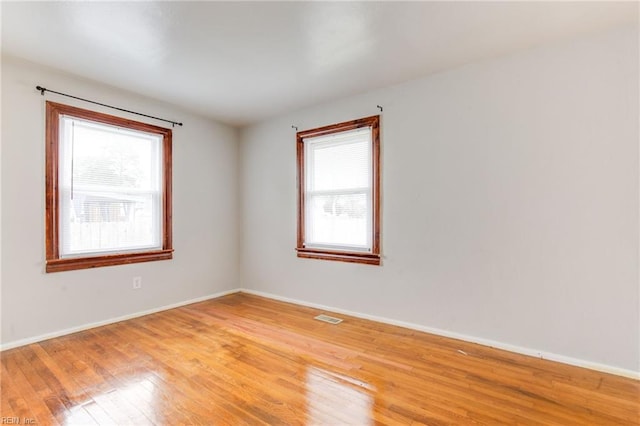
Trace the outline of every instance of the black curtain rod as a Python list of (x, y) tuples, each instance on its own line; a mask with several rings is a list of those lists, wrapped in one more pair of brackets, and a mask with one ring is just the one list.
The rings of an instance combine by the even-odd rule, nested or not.
[(49, 92), (79, 100), (90, 103), (125, 112), (158, 120), (166, 122), (172, 124), (172, 126), (178, 125), (179, 126), (183, 126), (183, 123), (165, 119), (141, 113), (121, 108), (98, 102), (63, 93), (51, 90), (40, 86), (36, 86), (36, 89), (44, 96), (45, 92)]

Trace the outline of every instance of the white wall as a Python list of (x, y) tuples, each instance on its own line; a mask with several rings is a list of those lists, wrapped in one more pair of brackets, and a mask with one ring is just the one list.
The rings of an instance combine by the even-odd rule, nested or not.
[[(638, 31), (629, 28), (477, 64), (269, 120), (244, 130), (241, 135), (241, 184), (242, 203), (241, 286), (283, 297), (392, 319), (627, 370), (640, 371), (638, 260), (639, 185), (638, 180)], [(383, 167), (383, 206), (382, 237), (384, 264), (380, 267), (297, 258), (294, 250), (296, 238), (295, 134), (290, 125), (305, 129), (375, 114), (377, 103), (384, 106), (382, 125)]]
[[(236, 130), (156, 101), (67, 75), (23, 61), (2, 57), (2, 64), (2, 286), (2, 343), (9, 346), (14, 342), (160, 307), (220, 292), (238, 287), (238, 147)], [(184, 126), (173, 129), (173, 227), (174, 259), (170, 260), (48, 274), (44, 274), (44, 170), (45, 154), (44, 131), (44, 99), (34, 88), (38, 85), (157, 116), (184, 122)], [(95, 107), (47, 93), (47, 99), (83, 107)], [(143, 289), (132, 291), (133, 276), (143, 277)], [(95, 108), (113, 114), (113, 110)], [(124, 115), (134, 119), (141, 117)]]

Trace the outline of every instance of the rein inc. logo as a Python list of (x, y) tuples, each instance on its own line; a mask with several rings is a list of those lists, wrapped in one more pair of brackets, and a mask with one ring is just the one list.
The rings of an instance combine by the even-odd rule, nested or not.
[(34, 418), (30, 418), (24, 417), (25, 418), (17, 417), (0, 417), (0, 424), (4, 424), (23, 425), (21, 424), (28, 425), (33, 425), (37, 424), (36, 420)]

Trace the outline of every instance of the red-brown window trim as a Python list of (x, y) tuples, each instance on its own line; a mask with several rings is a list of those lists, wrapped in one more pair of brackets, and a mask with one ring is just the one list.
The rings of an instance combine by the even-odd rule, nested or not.
[[(297, 132), (296, 148), (297, 152), (297, 185), (298, 189), (297, 212), (297, 256), (303, 258), (323, 259), (365, 264), (380, 265), (380, 124), (380, 115), (355, 120)], [(372, 218), (372, 253), (367, 253), (348, 251), (327, 250), (305, 247), (305, 222), (305, 186), (304, 153), (304, 138), (315, 137), (357, 129), (363, 127), (371, 127), (372, 131)]]
[[(151, 261), (171, 259), (173, 251), (172, 244), (172, 130), (123, 118), (53, 102), (46, 101), (46, 146), (45, 185), (46, 189), (45, 202), (46, 272), (55, 272)], [(163, 136), (163, 191), (162, 206), (163, 222), (162, 226), (163, 236), (162, 249), (157, 250), (68, 258), (60, 258), (59, 251), (59, 201), (58, 197), (59, 135), (59, 123), (61, 114), (110, 125), (114, 125), (129, 129), (159, 134)]]

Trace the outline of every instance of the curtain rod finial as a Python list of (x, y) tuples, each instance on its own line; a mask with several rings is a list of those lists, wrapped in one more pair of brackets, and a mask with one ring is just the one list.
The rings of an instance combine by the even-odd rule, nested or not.
[(41, 95), (44, 96), (44, 94), (47, 89), (38, 85), (37, 87), (36, 85), (36, 88), (39, 92), (40, 90)]

